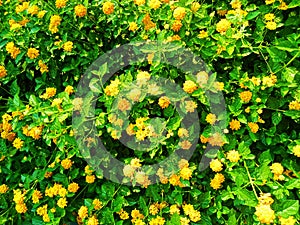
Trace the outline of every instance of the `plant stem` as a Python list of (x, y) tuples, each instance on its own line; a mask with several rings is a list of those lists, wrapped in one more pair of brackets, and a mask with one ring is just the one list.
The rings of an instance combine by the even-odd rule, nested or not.
[(245, 160), (244, 162), (244, 166), (246, 169), (249, 180), (252, 187), (254, 193), (257, 199), (258, 199), (258, 196), (255, 189), (253, 181), (248, 168)]

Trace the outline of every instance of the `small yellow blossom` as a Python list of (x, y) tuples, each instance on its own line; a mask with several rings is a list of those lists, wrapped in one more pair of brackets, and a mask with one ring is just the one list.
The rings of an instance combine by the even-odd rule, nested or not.
[(239, 152), (235, 150), (232, 150), (228, 152), (226, 158), (231, 162), (238, 162), (240, 158), (240, 156)]
[(81, 4), (77, 4), (79, 5), (76, 5), (74, 9), (75, 13), (75, 15), (79, 17), (83, 17), (87, 14), (87, 10), (85, 6)]
[(214, 172), (218, 172), (222, 171), (223, 167), (222, 169), (223, 165), (220, 160), (216, 159), (212, 160), (210, 163), (210, 167)]
[(114, 11), (114, 5), (113, 3), (108, 1), (109, 2), (105, 2), (103, 5), (102, 9), (104, 13), (104, 14), (108, 15), (113, 13)]
[(38, 57), (39, 55), (39, 51), (37, 49), (33, 48), (29, 48), (27, 52), (27, 56), (31, 59), (34, 59)]

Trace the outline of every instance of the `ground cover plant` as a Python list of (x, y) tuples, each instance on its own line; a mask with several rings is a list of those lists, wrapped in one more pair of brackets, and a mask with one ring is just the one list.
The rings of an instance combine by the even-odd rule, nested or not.
[[(289, 225), (299, 224), (300, 170), (300, 91), (299, 87), (300, 53), (300, 2), (296, 0), (236, 0), (204, 1), (184, 0), (180, 1), (158, 0), (108, 0), (80, 1), (56, 0), (44, 1), (0, 0), (0, 220), (0, 224), (89, 224), (181, 225), (190, 224), (213, 225), (217, 224), (242, 225), (276, 224)], [(76, 119), (87, 106), (86, 99), (78, 98), (78, 84), (87, 70), (98, 57), (126, 43), (159, 41), (158, 50), (148, 52), (145, 61), (127, 66), (117, 72), (99, 89), (92, 81), (86, 85), (97, 93), (95, 115), (90, 116), (90, 121), (97, 129), (97, 133), (112, 156), (124, 163), (122, 180), (118, 183), (115, 171), (105, 174), (105, 166), (99, 170), (90, 166), (75, 138), (78, 132), (75, 128), (79, 123)], [(211, 72), (197, 71), (194, 77), (173, 65), (165, 64), (157, 52), (169, 51), (172, 45), (188, 49), (203, 60)], [(189, 159), (179, 158), (170, 167), (170, 172), (160, 168), (155, 173), (159, 180), (154, 181), (141, 168), (164, 160), (179, 147), (187, 152), (193, 145), (195, 149)], [(208, 89), (224, 96), (226, 111), (219, 114), (212, 112), (204, 91)], [(173, 95), (159, 95), (162, 91), (149, 81), (153, 78), (162, 78), (180, 87)], [(124, 135), (130, 136), (139, 144), (148, 141), (152, 144), (149, 151), (133, 150), (120, 141)], [(191, 127), (181, 127), (181, 118), (174, 106), (176, 101), (180, 102), (179, 109), (188, 114), (196, 113), (198, 118)], [(198, 165), (204, 156), (210, 159), (208, 168), (201, 170)], [(113, 65), (102, 64), (99, 73), (104, 73), (112, 69)], [(93, 146), (95, 138), (84, 139), (86, 146)], [(224, 127), (213, 132), (214, 127), (224, 121)], [(196, 128), (199, 124), (199, 134), (193, 144)], [(115, 101), (119, 94), (123, 94), (116, 105)], [(206, 152), (207, 147), (219, 150)], [(96, 160), (103, 161), (109, 166), (107, 158)], [(136, 83), (141, 89), (131, 88)]]

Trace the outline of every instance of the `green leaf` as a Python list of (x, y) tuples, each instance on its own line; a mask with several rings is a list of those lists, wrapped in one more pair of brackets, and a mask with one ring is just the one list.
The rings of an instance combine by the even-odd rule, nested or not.
[(180, 218), (180, 216), (176, 213), (174, 214), (173, 214), (170, 220), (171, 221), (169, 221), (165, 224), (170, 225), (181, 225)]
[(57, 175), (56, 173), (53, 177), (53, 180), (60, 183), (68, 183), (68, 179), (66, 175), (64, 174), (57, 173)]
[(231, 210), (230, 211), (228, 220), (228, 224), (231, 225), (236, 225), (237, 223), (236, 215), (236, 211), (233, 209)]
[(251, 206), (251, 207), (255, 207), (257, 204), (256, 198), (253, 192), (251, 192), (245, 189), (238, 189), (235, 191), (235, 195), (236, 194), (238, 199), (242, 200), (244, 203), (244, 205)]
[(249, 146), (246, 145), (244, 141), (240, 143), (238, 147), (238, 149), (239, 153), (243, 156), (245, 156), (251, 153), (251, 151), (249, 147)]
[(117, 196), (117, 198), (113, 199), (112, 202), (112, 208), (114, 212), (119, 212), (121, 209), (124, 202), (124, 197), (122, 196)]
[(32, 225), (44, 225), (44, 223), (41, 217), (36, 217), (38, 216), (32, 218)]
[(147, 216), (148, 214), (148, 208), (144, 198), (141, 196), (140, 195), (139, 202), (139, 206), (142, 210), (144, 215)]
[(29, 100), (29, 104), (32, 106), (37, 106), (38, 105), (38, 101), (36, 97), (37, 96), (31, 95), (30, 94)]
[(288, 6), (289, 9), (298, 7), (299, 5), (300, 7), (300, 1), (298, 0), (293, 0)]
[(299, 211), (299, 201), (297, 200), (287, 200), (283, 201), (279, 208), (280, 211), (277, 212), (278, 216), (281, 216), (286, 217), (296, 215)]
[(208, 190), (208, 192), (203, 193), (199, 196), (199, 200), (201, 204), (201, 208), (208, 208), (210, 204), (212, 197), (211, 198), (211, 194)]
[(273, 112), (272, 115), (272, 123), (275, 125), (277, 125), (281, 122), (282, 118), (282, 113), (278, 112)]
[(249, 12), (246, 17), (246, 20), (251, 20), (258, 16), (261, 12), (259, 11), (252, 11), (254, 12)]
[(241, 186), (246, 183), (248, 183), (248, 178), (246, 170), (243, 168), (239, 168), (235, 169), (228, 173), (231, 175), (231, 176), (233, 180), (236, 184), (237, 186)]
[(295, 189), (300, 189), (300, 180), (298, 179), (293, 179), (289, 180), (288, 182), (286, 182), (284, 186), (288, 189), (292, 189), (297, 188)]
[(266, 163), (267, 164), (273, 161), (273, 158), (270, 152), (270, 150), (269, 150), (262, 152), (259, 157), (258, 161), (262, 164), (262, 163)]

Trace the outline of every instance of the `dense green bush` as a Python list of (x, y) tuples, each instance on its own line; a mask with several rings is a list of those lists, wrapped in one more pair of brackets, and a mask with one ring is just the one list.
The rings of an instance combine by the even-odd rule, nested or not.
[[(67, 224), (71, 222), (90, 225), (101, 224), (204, 224), (275, 224), (290, 225), (299, 224), (300, 170), (300, 139), (299, 130), (300, 114), (299, 63), (300, 53), (300, 2), (296, 0), (271, 0), (195, 1), (191, 0), (173, 1), (166, 0), (78, 1), (57, 0), (49, 1), (0, 0), (0, 118), (0, 224)], [(125, 67), (113, 76), (98, 93), (96, 115), (90, 119), (96, 123), (98, 133), (113, 156), (128, 165), (123, 168), (124, 175), (134, 186), (124, 185), (110, 181), (103, 176), (103, 171), (89, 167), (76, 142), (72, 125), (72, 116), (84, 103), (81, 98), (75, 97), (78, 83), (88, 68), (99, 56), (123, 44), (146, 40), (161, 41), (160, 51), (150, 51), (146, 61)], [(151, 183), (147, 174), (140, 172), (141, 166), (158, 162), (166, 158), (179, 146), (188, 151), (192, 144), (190, 140), (194, 131), (180, 128), (180, 119), (172, 105), (173, 99), (166, 97), (147, 97), (132, 93), (137, 98), (130, 114), (130, 122), (125, 132), (135, 137), (138, 142), (149, 139), (159, 142), (158, 146), (147, 152), (134, 151), (118, 141), (122, 133), (114, 128), (124, 121), (112, 113), (112, 104), (118, 93), (127, 88), (136, 80), (147, 80), (151, 77), (159, 77), (173, 81), (192, 99), (183, 107), (188, 112), (197, 109), (199, 118), (200, 134), (193, 155), (189, 161), (183, 159), (176, 161), (177, 173), (158, 170), (159, 183)], [(204, 60), (212, 72), (209, 77), (205, 71), (199, 71), (200, 83), (174, 66), (162, 64), (157, 52), (166, 50), (170, 43), (189, 49)], [(218, 115), (212, 113), (202, 90), (208, 88), (223, 92), (227, 113)], [(221, 149), (205, 156), (213, 159), (206, 170), (200, 171), (198, 166), (205, 150), (210, 146)], [(161, 117), (165, 122), (161, 130), (153, 132), (152, 116)], [(212, 127), (225, 120), (227, 127), (212, 134)], [(121, 109), (128, 110), (126, 99), (122, 102)], [(160, 138), (158, 141), (153, 134), (158, 132)], [(86, 139), (91, 145), (95, 139)], [(182, 143), (180, 138), (187, 138)]]

